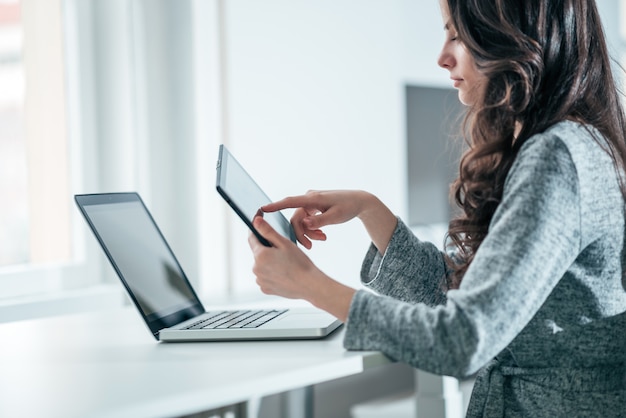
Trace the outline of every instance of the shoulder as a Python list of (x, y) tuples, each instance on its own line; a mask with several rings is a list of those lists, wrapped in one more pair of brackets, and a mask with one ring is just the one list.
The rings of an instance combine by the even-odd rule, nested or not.
[[(610, 229), (609, 224), (617, 225), (622, 224), (624, 203), (615, 166), (608, 152), (606, 139), (594, 128), (569, 121), (565, 121), (554, 125), (542, 133), (534, 135), (523, 144), (507, 176), (503, 198), (503, 202), (508, 200), (519, 201), (525, 196), (525, 205), (540, 208), (552, 205), (554, 214), (558, 219), (576, 213), (580, 220), (583, 235), (590, 239), (596, 237), (603, 225)], [(577, 211), (572, 211), (572, 207), (577, 207)]]
[(519, 177), (544, 183), (556, 180), (555, 176), (570, 183), (582, 181), (581, 188), (606, 179), (616, 179), (614, 164), (609, 154), (606, 150), (606, 140), (595, 128), (571, 121), (563, 121), (552, 126), (545, 131), (532, 136), (523, 144), (511, 168), (507, 182)]
[(522, 145), (513, 163), (505, 181), (504, 194), (512, 193), (517, 194), (526, 192), (534, 196), (543, 191), (550, 195), (552, 189), (575, 189), (577, 185), (577, 168), (571, 151), (567, 144), (569, 136), (576, 137), (581, 134), (578, 130), (578, 126), (571, 126), (567, 121), (556, 125), (541, 133), (533, 135)]
[(594, 167), (606, 169), (613, 167), (612, 161), (609, 155), (603, 147), (606, 143), (604, 137), (593, 127), (570, 121), (563, 121), (552, 126), (545, 131), (534, 135), (523, 144), (516, 159), (516, 163), (527, 161), (543, 162), (547, 165), (559, 165), (564, 166), (569, 165), (578, 171), (585, 171)]

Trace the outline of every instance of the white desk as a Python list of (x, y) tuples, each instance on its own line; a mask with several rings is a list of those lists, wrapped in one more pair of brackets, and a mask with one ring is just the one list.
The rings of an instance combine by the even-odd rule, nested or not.
[(363, 372), (367, 368), (390, 363), (383, 354), (376, 352), (349, 352), (342, 348), (343, 328), (323, 340), (307, 341), (282, 341), (199, 343), (156, 343), (134, 308), (112, 311), (0, 324), (0, 417), (167, 417), (184, 415), (246, 401), (251, 398), (277, 393)]

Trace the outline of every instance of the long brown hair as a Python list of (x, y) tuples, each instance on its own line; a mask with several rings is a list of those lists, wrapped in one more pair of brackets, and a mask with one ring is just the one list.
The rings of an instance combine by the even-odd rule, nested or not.
[[(452, 272), (448, 284), (448, 288), (457, 288), (478, 249), (488, 232), (489, 224), (502, 197), (504, 181), (520, 148), (528, 138), (563, 120), (574, 120), (597, 129), (604, 138), (596, 138), (613, 158), (617, 172), (623, 172), (626, 159), (626, 125), (619, 92), (611, 71), (611, 62), (597, 8), (593, 0), (447, 0), (451, 22), (486, 80), (481, 96), (467, 111), (463, 128), (469, 147), (461, 159), (459, 175), (450, 192), (463, 212), (449, 223), (448, 244), (457, 251), (447, 260)], [(619, 175), (622, 192), (626, 197), (626, 187)]]

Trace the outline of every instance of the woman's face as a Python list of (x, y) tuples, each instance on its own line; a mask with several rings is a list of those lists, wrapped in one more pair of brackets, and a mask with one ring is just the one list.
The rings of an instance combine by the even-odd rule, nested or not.
[(475, 103), (484, 81), (484, 77), (478, 70), (474, 60), (458, 36), (456, 29), (452, 24), (446, 0), (441, 0), (440, 3), (442, 16), (444, 25), (445, 39), (443, 47), (438, 60), (438, 65), (450, 72), (450, 77), (453, 82), (454, 87), (458, 90), (459, 100), (465, 105), (471, 105)]

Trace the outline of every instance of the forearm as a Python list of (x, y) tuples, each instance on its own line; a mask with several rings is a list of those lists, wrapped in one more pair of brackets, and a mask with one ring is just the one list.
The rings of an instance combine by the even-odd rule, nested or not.
[(318, 308), (326, 311), (336, 317), (343, 322), (347, 321), (350, 306), (353, 297), (356, 291), (352, 288), (336, 281), (322, 273), (322, 275), (317, 282), (318, 284), (307, 299), (311, 303)]
[(385, 205), (375, 196), (369, 193), (363, 192), (363, 198), (362, 210), (358, 215), (358, 217), (364, 225), (373, 243), (381, 254), (384, 253), (395, 230), (397, 225), (397, 218), (389, 208)]
[(402, 221), (398, 218), (398, 224), (384, 254), (380, 253), (374, 245), (369, 248), (364, 258), (360, 273), (362, 282), (375, 292), (390, 296), (396, 299), (414, 303), (421, 302), (431, 306), (446, 304), (446, 290), (445, 281), (447, 270), (443, 254), (436, 246), (429, 242), (420, 241)]

